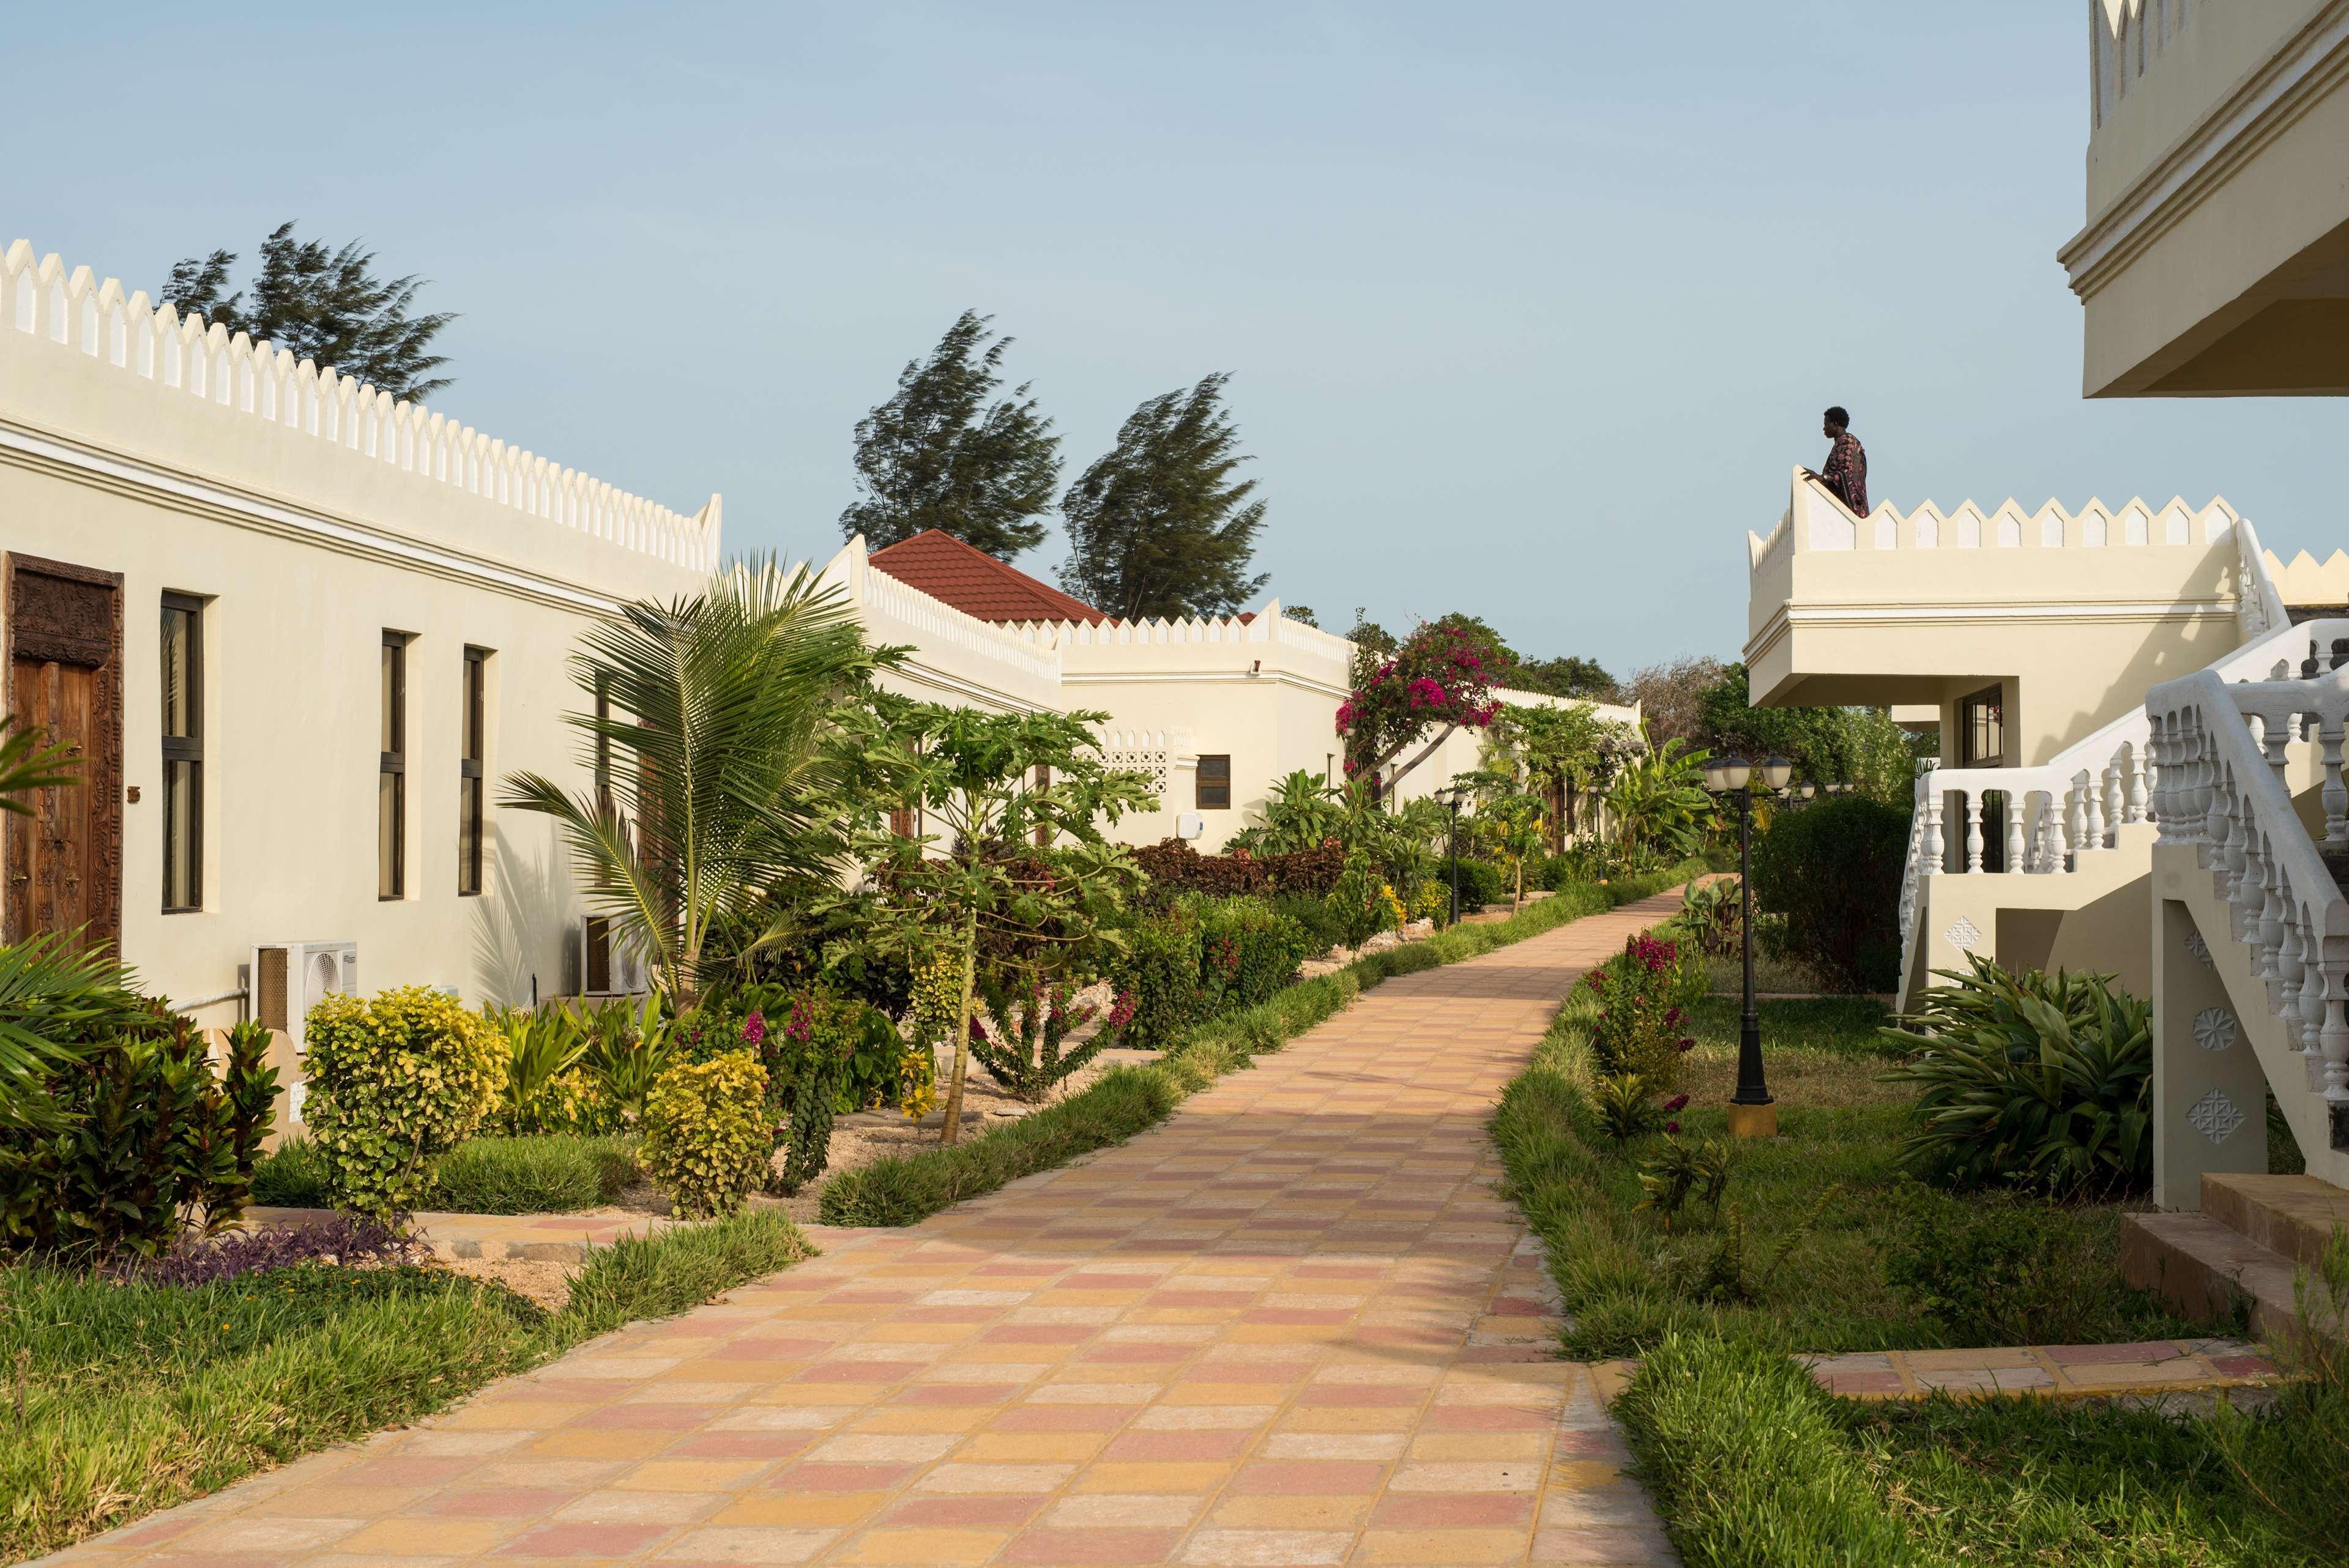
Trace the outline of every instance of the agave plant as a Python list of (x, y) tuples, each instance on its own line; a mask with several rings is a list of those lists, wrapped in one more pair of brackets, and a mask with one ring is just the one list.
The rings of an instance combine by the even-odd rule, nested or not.
[(2142, 1190), (2151, 1182), (2152, 1047), (2147, 1004), (2114, 987), (2110, 975), (2006, 971), (1989, 960), (1969, 954), (1970, 972), (1936, 971), (1952, 984), (1928, 990), (1918, 1011), (1881, 1035), (1916, 1054), (1916, 1059), (1885, 1077), (1919, 1086), (1920, 1128), (1903, 1141), (1900, 1159), (1918, 1173), (1958, 1186), (2019, 1183), (2068, 1195)]

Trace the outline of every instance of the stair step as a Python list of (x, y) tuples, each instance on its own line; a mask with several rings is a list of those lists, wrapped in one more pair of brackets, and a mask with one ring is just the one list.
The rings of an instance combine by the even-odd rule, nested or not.
[(2201, 1180), (2202, 1212), (2252, 1243), (2312, 1270), (2319, 1265), (2324, 1248), (2336, 1230), (2349, 1225), (2349, 1191), (2313, 1176), (2229, 1173), (2206, 1173)]
[(2245, 1320), (2252, 1336), (2271, 1343), (2294, 1337), (2299, 1326), (2293, 1261), (2207, 1213), (2155, 1212), (2126, 1215), (2123, 1222), (2121, 1267), (2127, 1283), (2149, 1291), (2190, 1319), (2231, 1324)]

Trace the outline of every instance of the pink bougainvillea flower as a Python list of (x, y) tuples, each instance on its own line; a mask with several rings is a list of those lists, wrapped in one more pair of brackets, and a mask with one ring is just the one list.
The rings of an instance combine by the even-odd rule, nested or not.
[(1663, 1109), (1669, 1112), (1676, 1112), (1683, 1109), (1689, 1104), (1691, 1097), (1683, 1092), (1664, 1103)]
[(1679, 1122), (1674, 1119), (1666, 1121), (1664, 1128), (1665, 1133), (1677, 1135), (1681, 1130)]
[(762, 1013), (754, 1009), (746, 1018), (742, 1026), (741, 1037), (746, 1044), (757, 1045), (762, 1042), (767, 1031)]
[(1666, 1026), (1676, 1026), (1682, 1022), (1684, 1016), (1683, 1010), (1676, 1006), (1668, 1009), (1664, 1015), (1663, 1021)]
[(1692, 1050), (1696, 1041), (1692, 1037), (1683, 1037), (1678, 1041), (1678, 1049), (1683, 1053)]

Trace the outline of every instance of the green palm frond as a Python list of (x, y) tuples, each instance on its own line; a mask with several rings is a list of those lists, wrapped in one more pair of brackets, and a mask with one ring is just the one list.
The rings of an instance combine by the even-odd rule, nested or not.
[(43, 745), (39, 727), (23, 725), (16, 715), (0, 715), (0, 810), (30, 815), (31, 808), (20, 797), (42, 789), (68, 785), (81, 781), (72, 747), (63, 744)]

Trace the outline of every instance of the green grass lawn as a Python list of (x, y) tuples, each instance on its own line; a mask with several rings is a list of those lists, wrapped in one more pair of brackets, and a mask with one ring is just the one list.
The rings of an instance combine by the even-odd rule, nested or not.
[[(1547, 1243), (1570, 1319), (1567, 1352), (1588, 1358), (1637, 1354), (1670, 1329), (1715, 1328), (1804, 1350), (1863, 1350), (1986, 1343), (1956, 1323), (1920, 1311), (1889, 1284), (1887, 1264), (1917, 1216), (1938, 1207), (1943, 1224), (1963, 1224), (1998, 1200), (1951, 1199), (1903, 1180), (1895, 1149), (1909, 1124), (1910, 1088), (1879, 1079), (1900, 1057), (1877, 1037), (1886, 1010), (1865, 997), (1766, 1002), (1760, 1006), (1769, 1085), (1778, 1103), (1779, 1138), (1733, 1142), (1728, 1194), (1718, 1215), (1692, 1203), (1669, 1233), (1653, 1212), (1640, 1212), (1639, 1164), (1662, 1142), (1652, 1136), (1619, 1151), (1599, 1138), (1583, 1099), (1588, 995), (1578, 992), (1561, 1013), (1528, 1071), (1510, 1086), (1495, 1128), (1519, 1200)], [(2134, 1340), (2188, 1332), (2189, 1326), (2119, 1280), (2117, 1205), (2002, 1205), (2063, 1267), (2041, 1271), (2031, 1294), (2007, 1312), (2008, 1342), (2064, 1343)], [(1692, 1101), (1678, 1116), (1683, 1140), (1726, 1138), (1726, 1101), (1735, 1084), (1739, 1004), (1710, 997), (1694, 1008), (1682, 1087)]]
[(599, 1250), (575, 1278), (570, 1305), (551, 1315), (502, 1287), (431, 1268), (300, 1264), (192, 1288), (118, 1284), (102, 1277), (24, 1264), (0, 1268), (0, 1563), (55, 1550), (327, 1445), (427, 1416), (484, 1385), (637, 1318), (673, 1314), (808, 1254), (805, 1242), (785, 1219), (761, 1212)]

